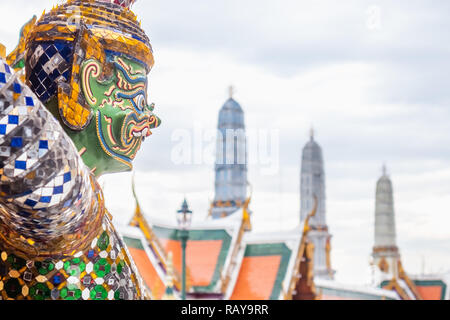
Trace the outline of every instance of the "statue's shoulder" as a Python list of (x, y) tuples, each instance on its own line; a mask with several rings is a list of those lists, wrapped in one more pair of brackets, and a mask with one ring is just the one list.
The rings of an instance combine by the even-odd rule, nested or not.
[[(17, 72), (4, 60), (0, 57), (0, 116), (2, 117), (9, 116), (15, 118), (26, 118), (27, 115), (38, 107), (42, 105), (39, 99), (37, 98), (29, 87), (23, 83), (23, 69), (21, 69)], [(3, 123), (1, 119), (0, 123)]]

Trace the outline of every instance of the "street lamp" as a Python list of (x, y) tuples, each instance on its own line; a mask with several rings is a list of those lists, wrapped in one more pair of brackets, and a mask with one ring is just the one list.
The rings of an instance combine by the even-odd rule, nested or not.
[(187, 243), (189, 236), (189, 228), (191, 224), (192, 218), (192, 212), (189, 207), (187, 202), (185, 198), (181, 208), (181, 209), (177, 211), (177, 220), (179, 228), (179, 237), (181, 241), (182, 251), (182, 300), (186, 300), (186, 251)]

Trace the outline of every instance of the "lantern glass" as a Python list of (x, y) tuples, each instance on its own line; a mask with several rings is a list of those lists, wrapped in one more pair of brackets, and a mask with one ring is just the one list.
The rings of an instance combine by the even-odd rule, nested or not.
[(177, 222), (179, 227), (184, 230), (188, 229), (190, 227), (192, 220), (192, 212), (188, 207), (186, 200), (183, 203), (182, 208), (178, 211), (177, 212)]

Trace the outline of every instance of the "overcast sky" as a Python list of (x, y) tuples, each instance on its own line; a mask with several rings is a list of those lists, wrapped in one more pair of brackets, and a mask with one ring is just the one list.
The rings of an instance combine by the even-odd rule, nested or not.
[[(145, 144), (136, 161), (136, 182), (140, 199), (146, 214), (164, 219), (172, 219), (184, 196), (188, 198), (197, 220), (204, 218), (214, 193), (213, 165), (209, 163), (186, 165), (174, 164), (171, 156), (175, 143), (171, 138), (177, 130), (215, 130), (219, 110), (227, 98), (227, 86), (235, 85), (235, 98), (244, 108), (247, 128), (279, 133), (279, 171), (269, 175), (261, 163), (249, 166), (249, 179), (253, 187), (252, 211), (255, 232), (289, 229), (299, 221), (299, 178), (301, 150), (307, 141), (311, 124), (316, 129), (316, 139), (324, 151), (327, 189), (327, 221), (333, 237), (332, 261), (339, 281), (364, 284), (370, 282), (369, 259), (373, 243), (375, 183), (381, 174), (382, 163), (386, 163), (394, 184), (398, 242), (406, 270), (411, 273), (436, 272), (450, 271), (450, 131), (450, 82), (449, 1), (388, 1), (208, 0), (187, 1), (177, 0), (140, 0), (133, 6), (153, 44), (156, 64), (150, 75), (149, 99), (157, 104), (156, 111), (164, 123)], [(55, 0), (0, 0), (0, 40), (12, 51), (21, 25), (33, 15), (49, 9)], [(103, 177), (108, 207), (118, 223), (126, 223), (131, 217), (133, 209), (129, 173)]]

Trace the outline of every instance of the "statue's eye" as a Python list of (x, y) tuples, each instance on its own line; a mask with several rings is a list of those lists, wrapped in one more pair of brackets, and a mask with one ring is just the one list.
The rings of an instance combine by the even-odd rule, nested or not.
[(138, 94), (134, 99), (134, 103), (137, 110), (142, 112), (144, 109), (146, 105), (146, 100), (143, 94)]

